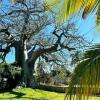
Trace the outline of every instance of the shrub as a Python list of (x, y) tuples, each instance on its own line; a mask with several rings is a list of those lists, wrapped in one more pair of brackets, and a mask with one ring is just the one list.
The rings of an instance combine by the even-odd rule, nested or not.
[(16, 88), (16, 86), (19, 82), (21, 74), (21, 69), (19, 67), (11, 66), (13, 65), (4, 64), (0, 64), (0, 90), (4, 90), (13, 89), (15, 86)]

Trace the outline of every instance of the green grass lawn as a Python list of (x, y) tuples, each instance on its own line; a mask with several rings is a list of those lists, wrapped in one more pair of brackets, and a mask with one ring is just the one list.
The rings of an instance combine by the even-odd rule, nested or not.
[(53, 92), (46, 91), (37, 89), (25, 88), (21, 88), (23, 89), (14, 89), (14, 90), (10, 92), (0, 93), (0, 100), (63, 100), (64, 98), (64, 94), (57, 93)]
[[(2, 93), (0, 93), (0, 100), (63, 100), (65, 95), (66, 94), (60, 93), (52, 92), (36, 89), (27, 88), (23, 88), (21, 89), (14, 89), (13, 91)], [(90, 97), (90, 99), (88, 100), (100, 100), (100, 97)]]

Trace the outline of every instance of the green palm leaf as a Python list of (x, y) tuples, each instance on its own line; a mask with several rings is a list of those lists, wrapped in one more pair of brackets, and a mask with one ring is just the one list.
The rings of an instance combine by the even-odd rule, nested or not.
[[(83, 11), (82, 18), (86, 18), (88, 14), (92, 12), (92, 11), (96, 11), (97, 9), (97, 24), (98, 26), (100, 22), (99, 15), (99, 11), (100, 7), (98, 7), (100, 3), (100, 0), (51, 0), (53, 1), (49, 0), (46, 0), (46, 2), (48, 5), (50, 9), (52, 9), (56, 7), (58, 7), (58, 9), (56, 10), (57, 14), (57, 21), (59, 22), (63, 22), (64, 21), (73, 15), (78, 12), (78, 11), (83, 9)], [(61, 5), (59, 7), (58, 6), (60, 3)], [(50, 5), (54, 4), (53, 5), (53, 6)]]
[(74, 71), (74, 73), (71, 80), (69, 88), (67, 92), (69, 94), (67, 94), (65, 99), (68, 100), (74, 100), (72, 99), (79, 100), (84, 100), (88, 98), (89, 96), (95, 94), (93, 93), (98, 93), (99, 90), (100, 92), (100, 45), (96, 45), (98, 46), (93, 46), (95, 47), (91, 48), (84, 53), (84, 56), (82, 61), (80, 61), (80, 62), (76, 67)]
[(99, 3), (97, 13), (96, 24), (99, 25), (100, 23), (100, 5)]

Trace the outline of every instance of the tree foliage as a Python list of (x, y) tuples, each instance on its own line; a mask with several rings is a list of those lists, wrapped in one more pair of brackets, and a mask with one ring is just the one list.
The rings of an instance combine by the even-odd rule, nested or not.
[(68, 52), (70, 52), (80, 48), (81, 46), (83, 47), (86, 42), (84, 38), (78, 32), (78, 30), (73, 22), (69, 23), (70, 22), (65, 22), (64, 24), (60, 25), (56, 25), (55, 22), (55, 16), (54, 16), (52, 11), (50, 12), (48, 12), (46, 11), (44, 2), (42, 2), (38, 0), (27, 0), (23, 2), (22, 2), (18, 0), (17, 1), (13, 6), (11, 2), (8, 3), (9, 6), (6, 6), (5, 1), (4, 4), (1, 8), (0, 13), (1, 11), (0, 18), (0, 32), (1, 36), (0, 39), (1, 47), (0, 51), (2, 54), (2, 58), (4, 63), (6, 55), (10, 52), (10, 49), (15, 48), (15, 58), (16, 66), (22, 68), (22, 81), (24, 81), (26, 85), (26, 86), (30, 86), (34, 84), (35, 84), (35, 80), (33, 74), (35, 71), (35, 69), (36, 61), (40, 61), (37, 59), (41, 58), (42, 59), (49, 64), (51, 63), (55, 63), (60, 65), (63, 64), (67, 65), (66, 64), (68, 58), (64, 56), (68, 56)]

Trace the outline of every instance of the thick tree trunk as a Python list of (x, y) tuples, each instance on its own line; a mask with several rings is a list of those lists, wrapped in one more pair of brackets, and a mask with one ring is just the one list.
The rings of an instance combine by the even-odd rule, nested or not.
[(22, 81), (26, 87), (28, 82), (27, 80), (29, 75), (28, 68), (27, 59), (28, 61), (28, 54), (26, 46), (26, 43), (28, 42), (24, 41), (24, 45), (22, 47), (23, 52), (22, 53)]
[(15, 55), (16, 61), (19, 67), (20, 66), (22, 68), (21, 79), (21, 85), (24, 86), (29, 87), (36, 88), (37, 84), (37, 83), (33, 74), (34, 74), (34, 68), (35, 62), (37, 58), (37, 56), (33, 55), (33, 59), (31, 61), (29, 57), (28, 59), (28, 52), (26, 46), (26, 40), (24, 43), (24, 47), (23, 49), (20, 42), (16, 42), (15, 49)]
[[(31, 58), (28, 60), (28, 67), (29, 65), (28, 70), (29, 73), (28, 78), (28, 86), (34, 88), (36, 88), (38, 86), (37, 82), (35, 78), (35, 69), (34, 71), (35, 63), (36, 61), (39, 56), (39, 52), (35, 51), (33, 52), (31, 53), (33, 54), (29, 53), (28, 54), (31, 54)], [(30, 55), (29, 55), (29, 56), (30, 56)]]
[(15, 41), (14, 45), (15, 49), (15, 59), (17, 66), (22, 67), (22, 63), (23, 55), (22, 57), (23, 52), (22, 45), (21, 46), (21, 41)]
[(30, 63), (28, 65), (28, 73), (29, 73), (27, 78), (28, 82), (27, 86), (29, 87), (36, 88), (37, 87), (37, 83), (34, 75), (35, 74), (34, 67), (34, 62)]

